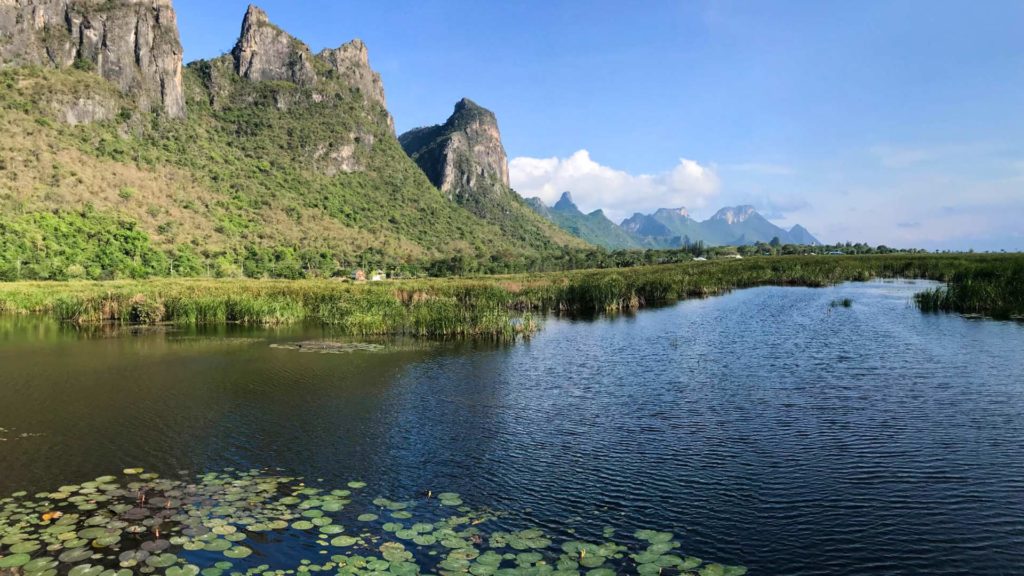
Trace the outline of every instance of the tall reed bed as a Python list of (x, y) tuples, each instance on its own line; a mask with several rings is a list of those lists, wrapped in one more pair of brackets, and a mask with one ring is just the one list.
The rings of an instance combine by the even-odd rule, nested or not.
[(929, 312), (955, 312), (967, 314), (988, 316), (999, 319), (1024, 318), (1024, 263), (1019, 261), (1005, 265), (988, 265), (954, 273), (945, 286), (924, 291), (916, 295), (915, 299), (920, 309)]
[(587, 314), (616, 312), (672, 303), (681, 299), (719, 295), (734, 289), (765, 285), (826, 286), (845, 281), (862, 281), (877, 278), (922, 278), (949, 282), (948, 287), (924, 293), (917, 298), (922, 309), (1011, 316), (1024, 313), (1024, 255), (882, 255), (874, 256), (757, 258), (738, 261), (712, 261), (637, 268), (475, 278), (408, 280), (361, 285), (331, 280), (245, 280), (167, 279), (139, 281), (0, 284), (0, 312), (47, 314), (71, 323), (208, 324), (222, 323), (273, 324), (308, 322), (327, 324), (354, 335), (411, 335), (431, 337), (479, 337), (508, 339), (537, 330), (536, 315), (551, 312)]

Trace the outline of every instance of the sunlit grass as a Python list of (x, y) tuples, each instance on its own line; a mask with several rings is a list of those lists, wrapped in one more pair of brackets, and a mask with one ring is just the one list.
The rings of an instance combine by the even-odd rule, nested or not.
[(538, 329), (533, 315), (554, 312), (587, 314), (616, 312), (672, 303), (682, 299), (718, 295), (734, 289), (765, 285), (822, 287), (846, 281), (863, 281), (875, 278), (920, 278), (950, 282), (948, 287), (922, 293), (917, 300), (922, 309), (974, 313), (1000, 317), (1024, 314), (1024, 255), (887, 255), (877, 256), (759, 258), (740, 261), (718, 261), (622, 269), (453, 279), (426, 279), (360, 284), (331, 280), (248, 280), (170, 279), (138, 281), (41, 283), (37, 282), (0, 284), (0, 312), (47, 314), (69, 323), (145, 323), (209, 324), (218, 323), (273, 324), (312, 322), (330, 325), (353, 335), (410, 335), (434, 337), (486, 337), (506, 339)]

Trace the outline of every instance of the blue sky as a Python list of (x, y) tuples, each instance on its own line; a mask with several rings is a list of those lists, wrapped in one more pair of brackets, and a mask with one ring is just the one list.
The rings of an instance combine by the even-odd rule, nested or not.
[[(725, 205), (750, 203), (781, 225), (804, 224), (825, 241), (859, 241), (931, 248), (1024, 249), (1024, 2), (872, 1), (544, 1), (267, 0), (259, 3), (276, 23), (318, 50), (361, 37), (369, 46), (371, 62), (381, 74), (398, 130), (444, 121), (457, 99), (467, 96), (497, 113), (511, 162), (514, 184), (520, 192), (553, 201), (563, 189), (571, 189), (581, 209), (603, 208), (615, 219), (659, 207), (687, 206), (700, 218)], [(175, 0), (187, 60), (212, 57), (231, 50), (247, 1)]]

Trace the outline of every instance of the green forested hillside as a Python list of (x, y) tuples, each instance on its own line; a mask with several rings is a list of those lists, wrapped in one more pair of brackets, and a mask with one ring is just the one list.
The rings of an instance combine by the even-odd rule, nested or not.
[[(333, 81), (323, 62), (315, 62), (325, 80), (308, 87), (281, 81), (252, 82), (235, 75), (231, 57), (191, 64), (184, 73), (188, 119), (176, 120), (139, 110), (107, 82), (86, 69), (13, 68), (0, 73), (0, 279), (108, 278), (125, 276), (170, 275), (326, 276), (357, 266), (424, 269), (438, 265), (495, 271), (531, 269), (561, 258), (566, 251), (585, 245), (553, 228), (551, 234), (510, 235), (444, 197), (403, 152), (392, 132), (386, 111), (341, 80)], [(72, 126), (67, 117), (97, 110), (115, 110), (109, 119)]]

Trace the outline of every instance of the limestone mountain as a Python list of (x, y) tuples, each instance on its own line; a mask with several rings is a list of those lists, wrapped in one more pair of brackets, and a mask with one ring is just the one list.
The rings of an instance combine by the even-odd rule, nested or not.
[(685, 208), (660, 209), (650, 215), (636, 214), (622, 223), (623, 228), (632, 233), (645, 248), (674, 248), (703, 240), (704, 234), (701, 229), (701, 223), (693, 219)]
[(789, 232), (789, 236), (792, 243), (806, 245), (815, 245), (820, 243), (806, 228), (798, 224), (792, 227)]
[(571, 204), (570, 196), (565, 195), (554, 207), (547, 207), (538, 199), (531, 199), (531, 206), (539, 213), (573, 234), (610, 249), (648, 248), (657, 249), (673, 249), (700, 242), (711, 246), (746, 245), (771, 241), (776, 237), (784, 244), (816, 245), (820, 243), (806, 229), (798, 225), (789, 231), (775, 225), (762, 216), (751, 206), (724, 207), (708, 220), (702, 222), (693, 219), (685, 208), (669, 209), (660, 209), (651, 214), (636, 213), (616, 227), (618, 231), (625, 234), (625, 239), (613, 232), (607, 230), (599, 237), (580, 222), (581, 213), (572, 203), (572, 208), (579, 216), (566, 217), (573, 212), (569, 210), (558, 211), (559, 205)]
[(455, 105), (453, 113), (444, 124), (410, 130), (398, 137), (403, 149), (438, 189), (447, 197), (487, 221), (499, 225), (507, 235), (550, 237), (559, 243), (574, 243), (575, 239), (536, 214), (510, 187), (508, 162), (495, 114), (465, 97)]
[(454, 112), (443, 125), (414, 129), (401, 135), (399, 139), (404, 149), (423, 170), (432, 183), (449, 197), (463, 204), (477, 204), (482, 198), (496, 198), (508, 195), (510, 191), (508, 160), (501, 138), (496, 117), (492, 112), (467, 99), (463, 99), (455, 105)]
[(528, 204), (537, 212), (546, 217), (563, 229), (576, 236), (592, 244), (609, 249), (636, 248), (643, 247), (637, 238), (607, 218), (602, 210), (597, 210), (588, 214), (584, 214), (573, 201), (571, 193), (565, 192), (557, 203), (551, 207), (547, 207), (539, 198), (532, 198), (527, 200)]
[[(174, 10), (169, 0), (0, 0), (0, 67), (39, 66), (60, 69), (72, 68), (94, 71), (120, 89), (143, 111), (160, 111), (172, 118), (182, 118), (186, 112), (183, 84), (182, 53)], [(70, 101), (54, 101), (49, 104), (61, 111), (67, 121), (74, 123), (109, 119), (119, 112), (111, 100), (95, 94)]]
[(702, 229), (705, 235), (705, 242), (710, 244), (731, 245), (752, 244), (758, 242), (771, 242), (774, 238), (778, 238), (782, 244), (818, 244), (817, 240), (808, 233), (796, 239), (786, 230), (772, 223), (757, 212), (753, 206), (744, 205), (740, 206), (723, 208), (710, 219), (702, 224)]
[[(406, 265), (420, 269), (453, 259), (484, 271), (513, 271), (551, 262), (586, 244), (533, 214), (505, 188), (486, 219), (445, 196), (401, 149), (387, 110), (381, 78), (370, 66), (367, 47), (359, 40), (317, 53), (273, 24), (265, 12), (253, 6), (245, 14), (234, 50), (220, 57), (180, 66), (181, 49), (173, 8), (168, 0), (0, 0), (0, 279), (212, 274), (287, 277), (328, 275), (349, 267)], [(490, 178), (486, 173), (466, 181), (474, 190)]]

